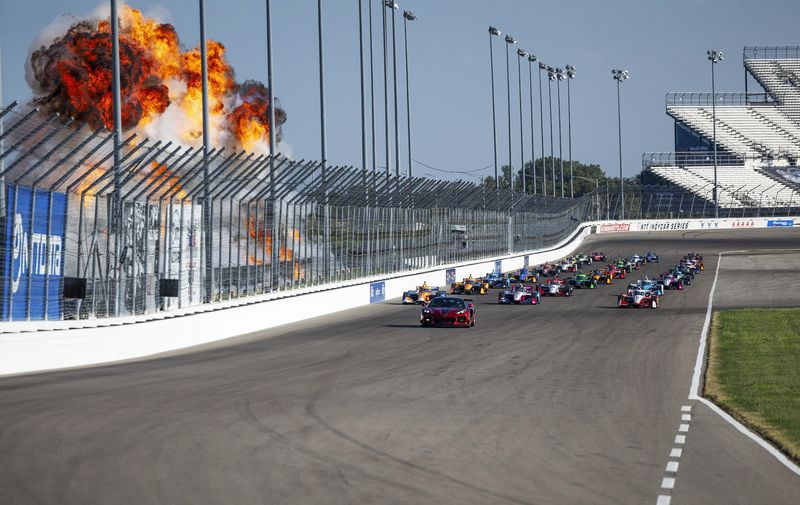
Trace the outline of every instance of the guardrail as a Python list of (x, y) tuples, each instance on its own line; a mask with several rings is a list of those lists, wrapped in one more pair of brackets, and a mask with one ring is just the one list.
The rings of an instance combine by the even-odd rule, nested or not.
[(800, 59), (800, 46), (745, 46), (743, 50), (743, 59)]
[(509, 271), (558, 259), (578, 249), (586, 238), (593, 233), (607, 234), (699, 230), (724, 230), (791, 227), (800, 222), (800, 217), (786, 218), (638, 220), (585, 222), (559, 243), (550, 248), (443, 266), (396, 276), (365, 279), (328, 288), (317, 287), (301, 296), (276, 293), (250, 299), (188, 308), (177, 314), (156, 314), (147, 322), (140, 316), (131, 316), (114, 320), (64, 321), (51, 331), (42, 331), (41, 323), (28, 322), (10, 323), (17, 326), (17, 333), (0, 333), (0, 376), (98, 364), (143, 357), (243, 335), (344, 310), (399, 297), (403, 291), (425, 282), (433, 286), (446, 286), (450, 280), (497, 270)]
[(755, 93), (727, 92), (714, 94), (706, 92), (671, 92), (666, 94), (665, 102), (667, 107), (674, 106), (712, 106), (716, 97), (716, 106), (745, 106), (774, 105), (776, 103), (768, 93)]

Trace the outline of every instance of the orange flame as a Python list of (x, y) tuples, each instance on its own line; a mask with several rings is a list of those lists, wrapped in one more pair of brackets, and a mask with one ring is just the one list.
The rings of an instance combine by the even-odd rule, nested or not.
[[(158, 134), (170, 133), (188, 144), (197, 145), (202, 134), (202, 93), (201, 54), (199, 46), (187, 51), (182, 50), (177, 32), (171, 24), (160, 23), (128, 5), (120, 7), (120, 63), (123, 129), (141, 128), (152, 123), (171, 106), (177, 107), (185, 119), (178, 121), (169, 120), (157, 125)], [(109, 19), (78, 21), (48, 47), (41, 47), (30, 54), (31, 82), (37, 95), (33, 102), (47, 112), (57, 112), (98, 127), (113, 128), (112, 106), (111, 37)], [(237, 84), (221, 43), (209, 39), (207, 43), (208, 86), (212, 141), (216, 146), (250, 150), (268, 145), (270, 132), (268, 127), (269, 91), (260, 83), (253, 81)], [(276, 106), (276, 123), (279, 128), (286, 120), (286, 114)]]

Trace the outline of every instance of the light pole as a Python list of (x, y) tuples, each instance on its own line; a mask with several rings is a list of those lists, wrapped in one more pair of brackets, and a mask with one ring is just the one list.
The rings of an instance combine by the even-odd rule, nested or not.
[(396, 4), (391, 0), (384, 0), (382, 12), (383, 34), (383, 51), (384, 95), (384, 115), (385, 137), (385, 148), (386, 176), (387, 184), (390, 179), (391, 170), (390, 145), (389, 112), (388, 67), (388, 53), (386, 7), (392, 8)]
[(501, 32), (497, 28), (490, 26), (488, 30), (489, 34), (490, 50), (490, 69), (491, 81), (492, 103), (492, 114), (493, 136), (494, 164), (495, 181), (496, 189), (499, 189), (498, 159), (497, 150), (497, 135), (496, 114), (495, 91), (493, 57), (493, 36), (500, 36)]
[[(376, 150), (375, 119), (375, 107), (374, 68), (373, 33), (373, 2), (369, 0), (368, 5), (369, 28), (368, 33), (369, 37), (370, 81), (371, 121), (370, 119), (371, 131), (371, 145), (372, 163), (373, 175), (377, 175)], [(373, 190), (376, 183), (377, 178), (373, 176)]]
[(542, 80), (542, 70), (545, 70), (548, 66), (540, 61), (538, 66), (539, 70), (539, 83), (540, 121), (541, 143), (541, 151), (543, 172), (542, 183), (542, 195), (547, 195), (546, 186), (546, 176), (545, 153), (544, 133), (543, 118), (543, 103)]
[(404, 36), (405, 58), (406, 93), (407, 117), (408, 156), (408, 177), (411, 178), (413, 169), (412, 152), (411, 122), (410, 103), (409, 67), (408, 45), (407, 26), (408, 22), (416, 20), (416, 16), (411, 11), (404, 11), (403, 15), (404, 19)]
[(621, 213), (621, 219), (624, 220), (624, 185), (623, 170), (622, 151), (621, 118), (620, 84), (629, 78), (629, 73), (627, 70), (613, 69), (612, 72), (613, 79), (617, 82), (618, 114), (619, 151), (620, 177), (620, 191)]
[(553, 127), (552, 98), (552, 83), (556, 78), (554, 68), (547, 66), (548, 80), (549, 113), (550, 133), (550, 144), (551, 164), (551, 168), (553, 191), (553, 197), (556, 198), (556, 177), (555, 173), (554, 150)]
[(275, 205), (275, 166), (276, 144), (275, 97), (273, 73), (273, 57), (271, 11), (271, 0), (266, 0), (267, 51), (267, 83), (269, 90), (269, 108), (268, 119), (270, 156), (269, 161), (270, 207), (270, 213), (272, 217), (270, 238), (272, 246), (270, 253), (270, 292), (276, 284), (279, 258), (279, 249), (277, 245), (278, 232), (276, 218)]
[(525, 178), (524, 147), (524, 143), (523, 112), (522, 91), (521, 68), (521, 59), (525, 59), (528, 57), (528, 53), (522, 49), (518, 49), (517, 52), (518, 80), (519, 102), (520, 143), (522, 190), (523, 194), (527, 192), (527, 184)]
[(399, 134), (398, 86), (397, 79), (397, 58), (396, 35), (396, 13), (399, 7), (396, 2), (392, 2), (392, 42), (393, 64), (393, 88), (394, 110), (395, 152), (395, 169), (398, 180), (398, 185), (400, 184), (399, 180), (400, 172), (400, 157)]
[(576, 75), (574, 66), (570, 65), (566, 65), (567, 85), (568, 116), (568, 146), (569, 158), (570, 180), (570, 198), (574, 198), (573, 171), (572, 145), (571, 134), (571, 109), (570, 86), (570, 81), (575, 78)]
[(711, 61), (712, 91), (712, 113), (713, 135), (714, 163), (714, 187), (713, 192), (715, 219), (719, 217), (718, 190), (718, 185), (717, 172), (718, 166), (716, 132), (716, 105), (715, 82), (715, 64), (724, 60), (723, 52), (711, 49), (707, 51), (708, 60)]
[(362, 134), (361, 138), (362, 152), (362, 170), (365, 175), (365, 187), (366, 185), (367, 157), (366, 122), (366, 111), (365, 88), (365, 65), (364, 52), (363, 29), (363, 4), (362, 0), (358, 0), (358, 8), (359, 12), (358, 16), (359, 28), (359, 50), (360, 73), (361, 113), (361, 118)]
[(507, 44), (507, 100), (508, 122), (509, 165), (510, 177), (510, 188), (513, 193), (514, 187), (512, 157), (512, 134), (511, 111), (510, 79), (510, 47), (518, 43), (511, 35), (506, 35), (505, 40)]
[(560, 94), (560, 82), (565, 79), (565, 74), (561, 68), (556, 68), (557, 90), (558, 116), (559, 146), (560, 177), (561, 193), (561, 198), (565, 197), (564, 186), (563, 156), (562, 127), (561, 105)]
[(532, 70), (532, 64), (537, 61), (537, 56), (530, 54), (528, 55), (529, 69), (529, 86), (530, 108), (531, 139), (532, 168), (533, 174), (532, 178), (533, 184), (533, 194), (537, 194), (536, 160), (535, 151), (535, 137), (534, 114), (533, 93)]

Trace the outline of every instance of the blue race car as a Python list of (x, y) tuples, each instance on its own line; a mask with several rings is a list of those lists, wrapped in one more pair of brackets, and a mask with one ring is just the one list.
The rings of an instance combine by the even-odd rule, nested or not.
[(648, 263), (659, 263), (659, 256), (656, 254), (652, 252), (648, 251), (644, 256), (645, 261)]
[(488, 283), (491, 288), (497, 288), (504, 289), (510, 286), (510, 279), (504, 275), (493, 272), (486, 275), (483, 279), (484, 282)]

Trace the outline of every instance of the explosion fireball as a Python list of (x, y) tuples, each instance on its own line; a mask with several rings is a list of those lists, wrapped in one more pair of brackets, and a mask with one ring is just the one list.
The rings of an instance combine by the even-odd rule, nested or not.
[[(202, 133), (202, 89), (200, 47), (184, 50), (173, 26), (145, 16), (140, 11), (123, 4), (120, 10), (120, 78), (123, 130), (136, 130), (147, 136), (189, 145), (200, 145)], [(64, 117), (72, 117), (93, 127), (111, 129), (113, 125), (111, 83), (111, 33), (109, 19), (80, 19), (48, 45), (37, 48), (29, 55), (27, 79), (35, 95), (32, 103), (48, 113), (59, 113)], [(233, 69), (226, 60), (224, 45), (210, 39), (207, 44), (208, 66), (209, 113), (211, 124), (210, 139), (213, 147), (224, 147), (269, 153), (269, 90), (258, 81), (235, 82)], [(281, 141), (281, 126), (286, 122), (286, 114), (276, 101), (276, 142)]]

